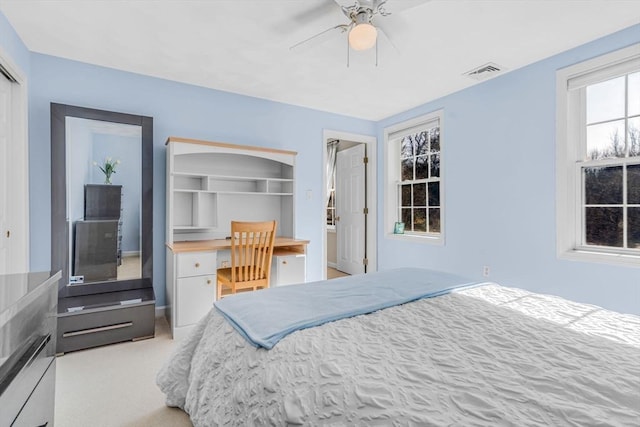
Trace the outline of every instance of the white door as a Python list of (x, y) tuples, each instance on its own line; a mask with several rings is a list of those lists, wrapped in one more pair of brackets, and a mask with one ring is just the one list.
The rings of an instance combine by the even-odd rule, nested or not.
[(337, 269), (350, 274), (360, 274), (365, 272), (366, 224), (365, 208), (366, 195), (365, 144), (359, 144), (353, 147), (338, 152), (336, 163), (336, 223), (337, 245)]
[(0, 73), (0, 234), (0, 274), (8, 273), (7, 262), (10, 233), (8, 221), (8, 208), (9, 202), (8, 198), (9, 166), (8, 162), (9, 150), (9, 137), (11, 134), (11, 112), (12, 108), (11, 93), (11, 82)]

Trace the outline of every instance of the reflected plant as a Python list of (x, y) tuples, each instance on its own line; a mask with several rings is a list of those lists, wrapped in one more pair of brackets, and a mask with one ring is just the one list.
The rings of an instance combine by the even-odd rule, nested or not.
[(111, 175), (116, 173), (116, 165), (120, 164), (120, 160), (114, 160), (113, 161), (111, 157), (107, 157), (103, 164), (98, 164), (95, 160), (93, 163), (94, 165), (99, 167), (99, 168), (105, 175), (105, 184), (111, 184)]

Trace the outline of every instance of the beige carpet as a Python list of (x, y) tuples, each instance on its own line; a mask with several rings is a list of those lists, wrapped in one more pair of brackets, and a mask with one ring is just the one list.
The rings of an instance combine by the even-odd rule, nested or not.
[(166, 407), (164, 403), (164, 395), (155, 384), (155, 376), (174, 348), (175, 342), (171, 340), (168, 325), (163, 317), (156, 320), (156, 338), (146, 340), (117, 344), (86, 350), (68, 353), (57, 358), (56, 385), (56, 406), (55, 423), (56, 427), (137, 427), (192, 426), (188, 416), (182, 410)]

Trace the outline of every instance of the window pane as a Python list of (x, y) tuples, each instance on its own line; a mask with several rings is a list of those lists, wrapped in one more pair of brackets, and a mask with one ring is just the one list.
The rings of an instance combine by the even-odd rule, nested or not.
[(431, 207), (436, 206), (440, 206), (440, 183), (438, 182), (428, 183), (428, 187), (429, 205)]
[(429, 232), (435, 233), (439, 233), (441, 231), (440, 228), (440, 211), (439, 207), (434, 209), (429, 209)]
[(587, 123), (592, 123), (615, 119), (619, 119), (624, 117), (625, 105), (625, 77), (621, 76), (607, 81), (586, 87), (587, 99)]
[(586, 208), (586, 244), (593, 245), (617, 247), (622, 247), (623, 243), (623, 208), (604, 208), (598, 207), (596, 208)]
[(624, 138), (625, 130), (624, 119), (618, 121), (587, 126), (587, 158), (595, 160), (598, 159), (616, 157), (625, 157), (625, 143)]
[(589, 205), (600, 204), (620, 204), (623, 202), (622, 191), (622, 166), (616, 166), (616, 167), (584, 168), (585, 196), (585, 204)]
[(405, 208), (401, 209), (401, 220), (405, 225), (405, 230), (409, 231), (413, 230), (413, 225), (412, 221), (411, 208)]
[(440, 155), (439, 153), (430, 156), (430, 176), (433, 177), (440, 177)]
[(640, 165), (629, 165), (627, 168), (627, 204), (640, 204)]
[(628, 116), (640, 115), (640, 72), (636, 72), (628, 75)]
[(640, 208), (628, 208), (628, 247), (634, 249), (640, 248)]
[(628, 120), (628, 133), (629, 153), (629, 157), (640, 156), (640, 117), (636, 117)]
[(440, 150), (440, 135), (439, 128), (434, 128), (429, 132), (430, 136), (431, 142), (430, 146), (431, 152), (439, 152)]
[(414, 231), (421, 232), (427, 232), (426, 218), (426, 214), (427, 208), (417, 208), (413, 210), (414, 218)]
[(403, 137), (401, 141), (400, 147), (401, 153), (401, 159), (413, 157), (413, 142), (411, 137)]
[(424, 155), (428, 154), (429, 145), (428, 132), (426, 131), (422, 131), (414, 136), (415, 150), (415, 155), (417, 156)]
[(401, 185), (401, 206), (411, 206), (411, 184), (404, 184), (406, 185)]
[(428, 156), (424, 156), (420, 157), (416, 157), (415, 178), (416, 180), (421, 179), (427, 179), (428, 177), (429, 168), (428, 161)]
[(334, 224), (333, 217), (334, 210), (332, 209), (327, 209), (327, 225), (332, 225)]
[(415, 207), (422, 206), (426, 206), (426, 183), (416, 184), (413, 187), (413, 206)]
[(402, 181), (409, 180), (413, 180), (413, 164), (414, 162), (412, 158), (408, 158), (410, 159), (405, 159), (401, 161), (401, 168), (402, 170), (401, 175), (402, 173), (401, 179)]

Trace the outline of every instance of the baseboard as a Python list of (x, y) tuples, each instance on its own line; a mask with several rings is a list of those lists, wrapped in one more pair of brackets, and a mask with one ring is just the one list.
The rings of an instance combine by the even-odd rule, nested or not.
[(337, 263), (329, 262), (327, 262), (327, 267), (333, 268), (337, 269)]
[(158, 318), (164, 317), (166, 316), (166, 312), (167, 306), (156, 306), (155, 311), (155, 317)]

